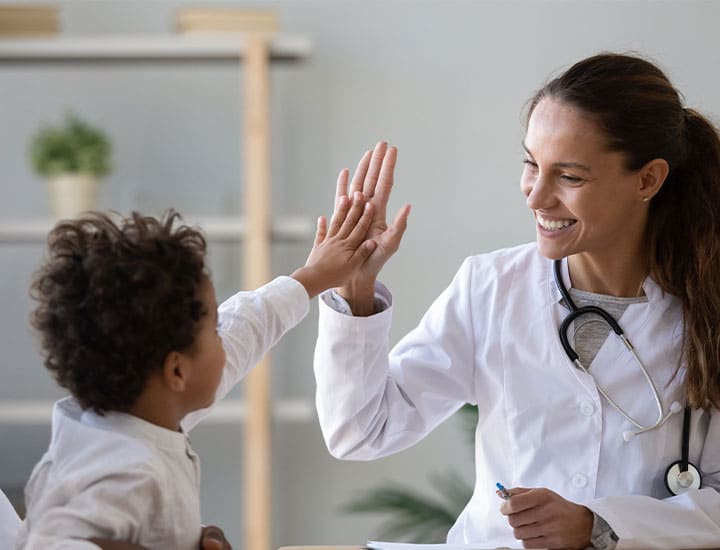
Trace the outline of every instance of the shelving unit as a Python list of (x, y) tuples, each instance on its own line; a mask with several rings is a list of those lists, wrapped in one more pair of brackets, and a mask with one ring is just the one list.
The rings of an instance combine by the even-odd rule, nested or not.
[[(17, 426), (26, 425), (47, 425), (51, 417), (54, 400), (3, 400), (0, 404), (0, 424)], [(317, 418), (315, 407), (310, 401), (302, 399), (286, 399), (275, 402), (272, 408), (273, 418), (276, 422), (291, 423), (299, 423), (311, 421)], [(204, 424), (219, 424), (248, 421), (248, 408), (245, 402), (237, 399), (226, 399), (215, 406), (203, 421)]]
[[(215, 242), (237, 242), (243, 240), (247, 233), (247, 224), (244, 217), (228, 216), (186, 216), (183, 221), (190, 225), (197, 225), (202, 229), (208, 240)], [(48, 218), (29, 218), (27, 219), (0, 220), (0, 244), (21, 243), (43, 243), (49, 231), (55, 224), (55, 220)], [(270, 230), (270, 237), (273, 242), (307, 242), (313, 238), (315, 229), (313, 222), (305, 217), (295, 216), (289, 216), (274, 221)]]
[[(116, 64), (176, 63), (206, 61), (242, 64), (245, 73), (243, 142), (245, 163), (244, 188), (244, 215), (235, 217), (206, 217), (187, 215), (185, 221), (202, 226), (210, 241), (244, 242), (244, 287), (254, 288), (270, 280), (270, 248), (273, 241), (311, 240), (314, 233), (314, 223), (297, 217), (271, 220), (270, 198), (269, 71), (272, 63), (301, 61), (310, 54), (310, 44), (304, 37), (279, 34), (269, 35), (186, 35), (81, 37), (60, 36), (56, 38), (0, 40), (0, 65), (89, 64), (105, 69)], [(269, 361), (267, 356), (245, 380), (246, 396), (244, 402), (234, 401), (219, 404), (207, 420), (211, 422), (245, 421), (245, 469), (244, 473), (246, 548), (254, 550), (271, 550), (270, 525), (271, 462), (270, 431), (271, 421), (304, 421), (314, 417), (313, 404), (302, 401), (282, 401), (272, 406), (270, 399)], [(0, 220), (0, 244), (42, 242), (53, 223), (50, 219)], [(51, 406), (49, 402), (6, 402), (0, 406), (0, 423), (33, 423), (44, 417), (49, 422)]]

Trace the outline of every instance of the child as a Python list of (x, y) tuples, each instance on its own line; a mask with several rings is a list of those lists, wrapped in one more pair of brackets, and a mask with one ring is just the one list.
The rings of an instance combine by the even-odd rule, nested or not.
[(352, 201), (346, 200), (328, 228), (323, 217), (319, 221), (314, 246), (305, 265), (288, 277), (279, 277), (255, 291), (237, 293), (218, 308), (213, 286), (204, 264), (206, 244), (202, 235), (190, 226), (174, 226), (179, 216), (171, 211), (160, 220), (135, 214), (118, 222), (98, 213), (56, 225), (49, 237), (49, 257), (36, 276), (31, 292), (38, 303), (32, 322), (41, 335), (46, 366), (72, 395), (55, 403), (50, 448), (36, 466), (26, 487), (27, 516), (21, 527), (16, 544), (17, 549), (56, 548), (98, 548), (87, 539), (118, 540), (154, 549), (195, 550), (200, 547), (199, 463), (186, 435), (215, 401), (223, 397), (281, 337), (307, 315), (310, 299), (322, 291), (345, 282), (373, 251), (376, 243), (364, 239), (372, 220), (372, 206), (358, 193)]

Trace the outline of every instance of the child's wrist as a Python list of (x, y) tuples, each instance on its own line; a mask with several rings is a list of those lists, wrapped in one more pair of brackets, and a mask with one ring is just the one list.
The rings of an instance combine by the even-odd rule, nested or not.
[(327, 288), (322, 288), (318, 283), (318, 279), (312, 268), (307, 266), (303, 266), (295, 270), (290, 276), (300, 283), (305, 289), (310, 299), (312, 299)]

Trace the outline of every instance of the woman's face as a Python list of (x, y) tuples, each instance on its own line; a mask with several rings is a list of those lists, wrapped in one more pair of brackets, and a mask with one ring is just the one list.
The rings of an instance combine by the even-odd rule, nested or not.
[(556, 259), (584, 252), (599, 259), (607, 256), (611, 258), (626, 254), (636, 254), (641, 245), (648, 211), (642, 205), (640, 171), (625, 170), (623, 153), (608, 151), (606, 138), (592, 118), (576, 108), (547, 97), (539, 102), (531, 115), (524, 144), (525, 152), (524, 167), (521, 179), (521, 189), (535, 218), (537, 241), (540, 252), (548, 258)]

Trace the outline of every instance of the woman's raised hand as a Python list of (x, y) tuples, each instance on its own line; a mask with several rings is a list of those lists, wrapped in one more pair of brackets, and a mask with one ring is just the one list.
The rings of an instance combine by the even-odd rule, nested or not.
[(349, 171), (345, 169), (340, 172), (337, 183), (335, 202), (335, 210), (357, 191), (362, 192), (367, 201), (373, 206), (374, 218), (365, 238), (374, 240), (377, 246), (361, 266), (348, 284), (336, 290), (348, 301), (354, 315), (369, 315), (373, 313), (375, 280), (383, 266), (398, 249), (407, 225), (407, 221), (410, 211), (410, 205), (406, 204), (397, 213), (391, 225), (387, 224), (387, 207), (394, 181), (394, 171), (397, 158), (397, 148), (388, 146), (386, 142), (380, 141), (373, 150), (365, 153), (359, 162), (348, 188)]

